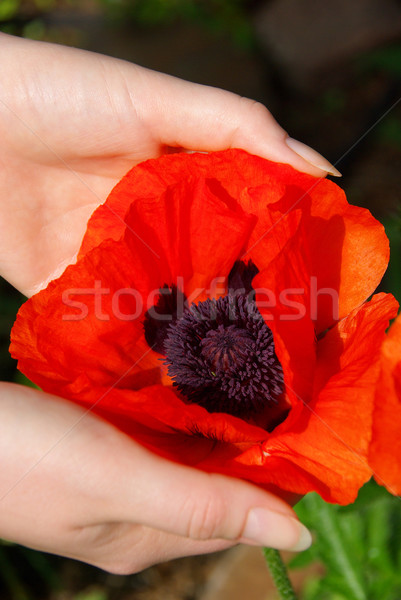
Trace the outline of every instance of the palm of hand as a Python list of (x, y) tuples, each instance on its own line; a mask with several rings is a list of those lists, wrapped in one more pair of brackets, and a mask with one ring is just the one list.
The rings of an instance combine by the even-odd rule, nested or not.
[[(0, 102), (0, 129), (2, 140), (0, 151), (0, 191), (3, 201), (0, 205), (0, 268), (3, 275), (16, 287), (28, 295), (39, 289), (64, 270), (65, 266), (73, 261), (84, 233), (89, 216), (98, 205), (103, 202), (114, 185), (133, 164), (162, 153), (162, 144), (153, 138), (151, 127), (146, 125), (132, 106), (133, 100), (126, 88), (123, 72), (115, 69), (116, 61), (72, 50), (69, 54), (64, 48), (62, 55), (54, 58), (54, 68), (42, 69), (36, 79), (23, 80), (23, 72), (18, 85)], [(92, 63), (86, 67), (81, 63), (86, 60)], [(18, 64), (14, 75), (18, 80)], [(113, 89), (113, 94), (108, 90), (111, 84)], [(90, 83), (86, 80), (90, 71)], [(30, 72), (25, 66), (24, 73)]]
[(91, 213), (106, 197), (116, 182), (136, 163), (161, 154), (169, 147), (211, 151), (232, 147), (239, 147), (269, 159), (287, 163), (318, 177), (333, 168), (323, 157), (298, 142), (295, 153), (286, 143), (287, 135), (264, 106), (231, 93), (190, 83), (119, 60), (70, 48), (21, 40), (0, 33), (0, 43), (7, 59), (1, 65), (3, 86), (0, 97), (0, 273), (27, 296), (42, 288), (74, 259)]

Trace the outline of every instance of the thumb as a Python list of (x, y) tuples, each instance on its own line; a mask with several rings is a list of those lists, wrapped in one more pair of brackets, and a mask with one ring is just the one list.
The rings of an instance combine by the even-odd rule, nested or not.
[(114, 507), (119, 519), (144, 525), (156, 529), (195, 540), (209, 540), (218, 539), (272, 547), (280, 549), (304, 550), (311, 544), (311, 536), (308, 530), (298, 521), (291, 507), (278, 497), (243, 481), (221, 475), (205, 473), (193, 468), (176, 464), (152, 454), (137, 444), (133, 444), (130, 465), (124, 467), (124, 488), (117, 496), (114, 489), (113, 497), (118, 496), (118, 503)]
[(221, 89), (188, 82), (160, 73), (141, 68), (141, 84), (139, 95), (137, 86), (138, 67), (125, 63), (126, 79), (134, 97), (134, 105), (154, 137), (167, 146), (176, 146), (192, 150), (211, 151), (237, 147), (277, 162), (288, 163), (298, 170), (322, 177), (328, 173), (335, 176), (341, 176), (338, 170), (320, 154), (305, 144), (289, 137), (264, 105), (255, 101)]

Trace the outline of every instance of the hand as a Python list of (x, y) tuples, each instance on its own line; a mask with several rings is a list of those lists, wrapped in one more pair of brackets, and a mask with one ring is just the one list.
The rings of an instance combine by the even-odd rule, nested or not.
[(190, 83), (119, 60), (66, 47), (20, 39), (0, 33), (1, 65), (0, 127), (0, 194), (0, 273), (25, 294), (29, 295), (43, 287), (73, 261), (83, 236), (89, 216), (106, 197), (117, 181), (136, 163), (174, 149), (187, 149), (207, 151), (239, 147), (272, 160), (289, 163), (297, 169), (319, 176), (336, 170), (316, 152), (299, 142), (290, 139), (263, 105), (222, 90)]
[(245, 482), (218, 475), (208, 474), (164, 460), (152, 454), (106, 423), (73, 404), (31, 389), (11, 384), (0, 384), (0, 536), (31, 547), (81, 560), (115, 573), (132, 573), (159, 562), (177, 557), (221, 550), (240, 542), (284, 548), (302, 549), (308, 545), (308, 534), (296, 520), (291, 508), (280, 499)]
[[(27, 296), (40, 289), (75, 259), (90, 214), (106, 197), (111, 188), (133, 164), (175, 149), (217, 150), (237, 146), (319, 176), (333, 168), (321, 156), (298, 142), (289, 142), (298, 152), (289, 148), (287, 135), (263, 106), (224, 91), (184, 82), (125, 62), (69, 48), (24, 40), (0, 34), (2, 65), (0, 105), (0, 273)], [(283, 548), (306, 547), (310, 540), (289, 506), (269, 493), (244, 482), (170, 463), (152, 454), (103, 421), (72, 404), (20, 386), (0, 384), (0, 473), (0, 536), (23, 544), (82, 560), (114, 572), (132, 572), (169, 558), (218, 550), (242, 541)]]

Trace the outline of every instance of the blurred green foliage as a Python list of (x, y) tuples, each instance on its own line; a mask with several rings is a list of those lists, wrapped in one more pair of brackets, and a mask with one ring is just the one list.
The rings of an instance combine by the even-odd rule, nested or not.
[(379, 486), (372, 480), (362, 488), (355, 503), (346, 507), (335, 506), (327, 504), (316, 494), (309, 494), (302, 499), (295, 508), (299, 517), (315, 534), (315, 541), (311, 548), (295, 557), (291, 563), (291, 568), (300, 568), (317, 561), (324, 565), (326, 573), (320, 580), (316, 578), (307, 582), (301, 600), (399, 600), (401, 596), (401, 511), (400, 498), (390, 495), (383, 487)]
[[(5, 593), (7, 598), (14, 600), (31, 600), (46, 589), (51, 593), (61, 589), (60, 580), (50, 558), (45, 554), (26, 548), (0, 541), (0, 590), (2, 590), (1, 597), (3, 600)], [(21, 573), (24, 573), (24, 577), (21, 577)]]
[(390, 116), (378, 125), (378, 135), (380, 139), (386, 142), (392, 143), (401, 147), (401, 119), (395, 116)]
[(105, 589), (96, 588), (92, 588), (94, 589), (85, 590), (75, 595), (74, 600), (107, 600), (108, 596), (108, 594), (103, 590)]
[(20, 7), (20, 0), (3, 0), (0, 3), (0, 20), (6, 20), (12, 18), (17, 14)]
[(100, 0), (104, 6), (108, 14), (120, 19), (129, 19), (134, 23), (144, 26), (150, 26), (170, 24), (178, 20), (195, 22), (206, 27), (214, 32), (228, 34), (232, 37), (234, 43), (247, 46), (252, 45), (254, 38), (252, 29), (247, 15), (246, 8), (250, 4), (249, 0), (191, 0)]
[(385, 219), (384, 223), (386, 232), (390, 242), (390, 260), (388, 269), (385, 276), (385, 284), (386, 290), (394, 294), (394, 295), (401, 304), (401, 207), (398, 215)]
[(323, 111), (327, 114), (337, 113), (343, 111), (346, 105), (346, 97), (345, 93), (342, 89), (338, 87), (334, 87), (323, 91), (320, 100), (321, 107)]
[(378, 48), (365, 53), (357, 58), (357, 66), (362, 71), (371, 71), (373, 70), (387, 73), (399, 78), (401, 75), (401, 43), (399, 42), (382, 48)]
[[(219, 35), (226, 35), (235, 44), (245, 47), (251, 47), (254, 43), (254, 35), (246, 8), (251, 4), (250, 0), (95, 0), (91, 0), (90, 5), (95, 6), (109, 20), (114, 21), (116, 25), (130, 23), (137, 26), (149, 28), (162, 25), (170, 25), (178, 21), (185, 21), (195, 23)], [(45, 39), (47, 33), (46, 28), (46, 13), (57, 9), (66, 7), (86, 10), (78, 0), (0, 0), (0, 30), (10, 33), (34, 39)]]

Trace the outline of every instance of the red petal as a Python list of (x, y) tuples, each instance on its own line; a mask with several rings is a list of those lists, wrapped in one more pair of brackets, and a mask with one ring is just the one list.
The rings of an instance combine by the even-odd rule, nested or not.
[(349, 205), (338, 206), (328, 203), (328, 198), (322, 194), (312, 207), (310, 225), (307, 231), (313, 263), (312, 274), (316, 276), (316, 287), (319, 295), (317, 301), (318, 310), (317, 331), (322, 332), (334, 322), (330, 290), (339, 290), (339, 318), (342, 318), (368, 298), (376, 289), (387, 267), (389, 258), (389, 243), (382, 225), (365, 209)]
[(287, 185), (280, 179), (273, 187), (265, 185), (249, 189), (241, 197), (241, 204), (246, 211), (257, 216), (258, 220), (248, 243), (246, 256), (252, 259), (260, 270), (266, 269), (293, 236), (302, 234), (298, 240), (298, 250), (308, 262), (309, 288), (313, 291), (310, 303), (311, 315), (314, 320), (317, 333), (322, 332), (359, 305), (374, 292), (386, 269), (389, 257), (389, 244), (382, 225), (372, 217), (368, 210), (347, 204), (343, 190), (328, 180), (291, 176), (286, 175)]
[[(302, 223), (308, 243), (302, 250), (310, 259), (310, 277), (314, 279), (317, 318), (316, 331), (322, 332), (337, 320), (333, 317), (333, 297), (339, 292), (339, 318), (344, 317), (374, 292), (387, 266), (389, 250), (383, 227), (364, 209), (348, 205), (341, 189), (330, 181), (316, 178), (296, 171), (290, 166), (271, 162), (235, 149), (209, 154), (173, 154), (145, 162), (135, 167), (115, 187), (104, 205), (98, 208), (90, 219), (81, 250), (81, 255), (107, 237), (118, 239), (124, 234), (126, 213), (131, 203), (161, 196), (169, 186), (194, 177), (213, 179), (212, 192), (220, 198), (236, 199), (247, 213), (257, 216), (258, 221), (249, 240), (245, 257), (252, 258), (260, 271), (265, 268), (290, 239), (298, 225), (297, 209), (302, 210)], [(283, 217), (289, 216), (283, 224)]]
[[(85, 406), (89, 407), (96, 403), (96, 412), (106, 411), (116, 419), (120, 415), (124, 422), (124, 430), (131, 434), (131, 428), (141, 424), (153, 428), (156, 439), (159, 432), (177, 433), (200, 437), (231, 444), (248, 445), (264, 440), (266, 436), (266, 431), (254, 425), (249, 424), (239, 418), (223, 413), (210, 413), (200, 406), (183, 402), (172, 389), (157, 384), (137, 391), (126, 389), (96, 389), (85, 400)], [(186, 461), (186, 457), (174, 457), (178, 462)]]
[(381, 368), (381, 374), (376, 393), (372, 441), (369, 453), (370, 464), (373, 470), (376, 481), (387, 488), (390, 493), (397, 495), (401, 494), (401, 390), (401, 314), (393, 324), (382, 347)]
[[(373, 300), (354, 311), (334, 328), (318, 343), (315, 388), (315, 400), (311, 403), (305, 403), (296, 423), (288, 419), (274, 431), (271, 438), (264, 446), (264, 450), (274, 457), (282, 457), (315, 478), (315, 483), (310, 479), (310, 489), (315, 489), (327, 500), (342, 503), (352, 502), (359, 488), (371, 475), (367, 462), (367, 452), (370, 439), (374, 393), (379, 371), (379, 350), (389, 318), (393, 317), (397, 309), (397, 303), (391, 295), (379, 294)], [(296, 480), (281, 482), (284, 488), (299, 493), (305, 491)]]
[(359, 489), (372, 474), (367, 462), (367, 446), (370, 438), (374, 390), (378, 375), (380, 345), (388, 321), (396, 309), (396, 301), (389, 295), (380, 294), (340, 323), (318, 345), (318, 372), (322, 369), (319, 379), (318, 394), (312, 402), (303, 404), (295, 419), (288, 418), (268, 436), (263, 444), (256, 444), (237, 455), (221, 457), (221, 451), (214, 462), (213, 451), (198, 465), (207, 470), (213, 470), (246, 479), (272, 490), (286, 490), (299, 494), (314, 490), (328, 501), (346, 504), (354, 500)]
[(142, 317), (145, 309), (139, 291), (147, 274), (131, 263), (129, 250), (125, 244), (108, 241), (92, 251), (76, 264), (69, 266), (60, 278), (50, 283), (48, 287), (34, 296), (21, 307), (12, 331), (10, 352), (19, 359), (19, 368), (45, 390), (69, 397), (72, 389), (74, 394), (85, 393), (92, 388), (104, 385), (122, 385), (120, 378), (124, 378), (124, 385), (136, 388), (161, 380), (159, 355), (152, 352), (143, 337)]
[(125, 239), (117, 242), (109, 240), (89, 252), (75, 265), (69, 266), (62, 276), (28, 301), (20, 311), (12, 336), (11, 353), (19, 358), (19, 368), (47, 391), (67, 395), (73, 391), (83, 393), (92, 386), (113, 385), (123, 376), (120, 386), (137, 388), (150, 383), (161, 382), (161, 363), (144, 340), (142, 323), (145, 311), (153, 305), (160, 288), (165, 284), (175, 283), (186, 292), (189, 300), (200, 300), (215, 277), (219, 276), (220, 287), (228, 274), (255, 220), (248, 216), (231, 200), (233, 210), (227, 207), (227, 199), (221, 200), (214, 195), (206, 183), (192, 178), (169, 188), (161, 197), (137, 201), (128, 213)]
[[(365, 210), (349, 206), (340, 190), (329, 181), (316, 179), (235, 149), (209, 155), (172, 155), (137, 166), (115, 187), (105, 204), (91, 218), (78, 262), (22, 308), (13, 332), (12, 352), (19, 357), (22, 370), (45, 388), (93, 408), (155, 451), (180, 462), (189, 462), (205, 469), (242, 477), (266, 487), (302, 493), (315, 489), (330, 501), (350, 502), (370, 473), (366, 458), (370, 433), (374, 386), (378, 376), (378, 352), (387, 320), (394, 310), (394, 301), (382, 294), (352, 313), (318, 342), (316, 351), (313, 323), (319, 334), (335, 321), (329, 295), (319, 294), (315, 318), (311, 315), (312, 278), (316, 278), (316, 292), (326, 287), (339, 292), (340, 318), (359, 305), (376, 287), (387, 264), (388, 244), (382, 228)], [(164, 381), (160, 362), (144, 341), (141, 322), (150, 293), (179, 276), (184, 278), (184, 290), (189, 296), (198, 287), (206, 287), (214, 277), (226, 277), (233, 263), (246, 249), (261, 271), (254, 284), (275, 291), (276, 305), (270, 310), (277, 354), (283, 365), (288, 395), (293, 403), (289, 416), (271, 433), (227, 414), (209, 414), (201, 407), (184, 403), (172, 390), (156, 384)], [(71, 300), (80, 301), (83, 287), (89, 315), (81, 321), (65, 321), (66, 307), (62, 294), (70, 301), (67, 314), (77, 315), (80, 307), (71, 308)], [(128, 318), (136, 309), (136, 291), (144, 305), (135, 320)], [(99, 316), (99, 295), (95, 294), (96, 281), (100, 281), (102, 308)], [(288, 320), (300, 308), (306, 312), (299, 318)], [(267, 320), (269, 311), (261, 308)]]
[(267, 324), (272, 330), (275, 344), (276, 354), (283, 368), (287, 394), (293, 406), (297, 404), (299, 395), (308, 400), (311, 396), (313, 377), (315, 366), (315, 334), (314, 327), (309, 314), (309, 284), (308, 277), (309, 271), (306, 257), (298, 249), (298, 236), (291, 239), (277, 257), (264, 271), (256, 276), (253, 283), (255, 288), (257, 305)]
[[(88, 223), (88, 227), (80, 251), (81, 256), (97, 245), (104, 239), (111, 238), (117, 240), (121, 238), (125, 230), (125, 215), (130, 206), (139, 199), (144, 200), (161, 196), (169, 186), (194, 177), (216, 180), (214, 193), (219, 196), (238, 199), (245, 188), (251, 184), (256, 186), (263, 183), (274, 182), (275, 174), (281, 172), (281, 167), (285, 170), (283, 177), (297, 173), (287, 166), (278, 166), (258, 157), (254, 157), (241, 150), (234, 149), (210, 154), (192, 154), (180, 153), (162, 156), (157, 159), (148, 160), (134, 167), (112, 190), (106, 202), (95, 211)], [(270, 165), (271, 173), (266, 169), (266, 165)], [(307, 178), (314, 179), (309, 176), (303, 175)]]
[(220, 289), (246, 241), (254, 224), (254, 218), (243, 212), (236, 202), (225, 194), (221, 194), (221, 198), (212, 191), (214, 181), (190, 178), (171, 186), (159, 197), (140, 199), (132, 205), (126, 216), (127, 228), (125, 238), (136, 263), (143, 265), (152, 277), (154, 291), (163, 285), (174, 283), (193, 301), (200, 301), (213, 280), (219, 277)]

